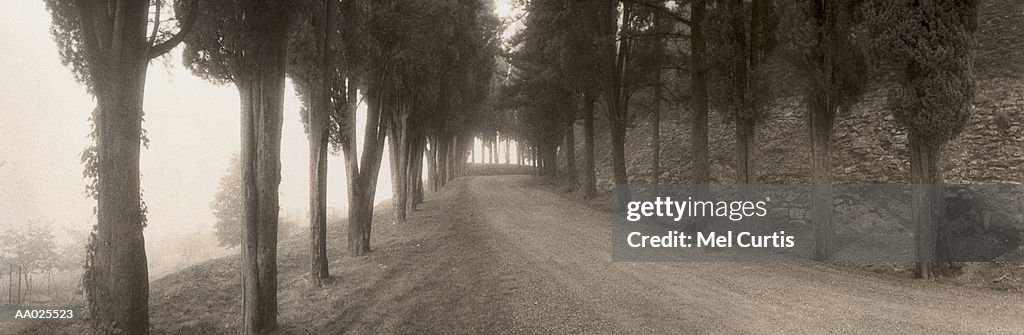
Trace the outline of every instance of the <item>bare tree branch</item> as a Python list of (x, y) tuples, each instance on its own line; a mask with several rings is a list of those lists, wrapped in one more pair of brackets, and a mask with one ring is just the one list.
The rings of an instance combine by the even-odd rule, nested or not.
[(153, 29), (150, 35), (148, 45), (153, 45), (156, 40), (157, 34), (159, 30), (161, 22), (161, 0), (155, 0), (155, 10), (153, 24)]
[(185, 39), (192, 29), (198, 20), (195, 16), (200, 13), (199, 9), (201, 1), (199, 0), (192, 0), (191, 2), (188, 16), (190, 19), (182, 25), (180, 30), (178, 33), (167, 40), (156, 45), (151, 45), (149, 53), (149, 57), (152, 59), (160, 56), (170, 51)]
[(667, 15), (667, 17), (684, 24), (690, 25), (691, 21), (687, 18), (676, 13), (664, 7), (646, 0), (618, 0), (619, 2), (626, 3), (634, 4), (653, 9)]

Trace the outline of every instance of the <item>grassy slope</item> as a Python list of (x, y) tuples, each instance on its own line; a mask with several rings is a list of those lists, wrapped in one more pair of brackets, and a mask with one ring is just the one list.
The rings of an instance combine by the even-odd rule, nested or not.
[[(386, 202), (377, 206), (375, 210), (371, 253), (367, 256), (355, 258), (347, 256), (346, 221), (331, 223), (328, 227), (328, 254), (333, 282), (326, 290), (312, 287), (304, 276), (307, 272), (308, 261), (308, 237), (304, 234), (298, 234), (280, 242), (278, 248), (279, 318), (280, 334), (312, 333), (312, 329), (323, 329), (333, 318), (328, 316), (341, 313), (352, 306), (358, 306), (361, 293), (371, 291), (374, 284), (384, 281), (389, 272), (386, 263), (397, 253), (408, 253), (431, 235), (430, 229), (421, 229), (413, 225), (399, 226), (391, 224), (391, 204)], [(236, 334), (240, 323), (241, 298), (241, 283), (238, 254), (201, 263), (168, 275), (150, 284), (150, 308), (152, 334)], [(87, 332), (87, 326), (82, 322), (68, 325), (43, 325), (14, 331), (23, 334), (78, 334)]]

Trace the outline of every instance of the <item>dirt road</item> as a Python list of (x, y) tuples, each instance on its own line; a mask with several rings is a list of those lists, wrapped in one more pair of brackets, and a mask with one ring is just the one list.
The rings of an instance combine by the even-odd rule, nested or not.
[(777, 263), (765, 264), (724, 263), (617, 263), (611, 261), (610, 215), (592, 210), (542, 189), (526, 186), (527, 176), (475, 177), (464, 186), (480, 215), (478, 224), (484, 238), (504, 251), (495, 266), (515, 275), (502, 284), (515, 283), (518, 288), (511, 297), (514, 326), (541, 325), (555, 333), (604, 331), (616, 333), (811, 333), (985, 333), (1024, 334), (1024, 295), (949, 286), (926, 282), (864, 276), (824, 266)]
[[(279, 244), (279, 334), (789, 334), (1024, 334), (1024, 295), (902, 279), (875, 277), (824, 265), (771, 263), (618, 263), (611, 260), (610, 214), (596, 211), (541, 188), (529, 186), (530, 176), (484, 176), (461, 178), (432, 195), (410, 216), (408, 224), (392, 224), (387, 210), (377, 211), (373, 231), (372, 252), (366, 257), (347, 257), (344, 243), (329, 243), (330, 270), (335, 282), (324, 287), (311, 286), (305, 278), (308, 261), (308, 241), (301, 234)], [(240, 294), (237, 259), (231, 256), (193, 267), (151, 283), (151, 323), (154, 334), (236, 334), (239, 326)], [(87, 329), (82, 323), (64, 327), (0, 327), (0, 333), (77, 334)], [(344, 225), (329, 226), (329, 241), (344, 241)]]

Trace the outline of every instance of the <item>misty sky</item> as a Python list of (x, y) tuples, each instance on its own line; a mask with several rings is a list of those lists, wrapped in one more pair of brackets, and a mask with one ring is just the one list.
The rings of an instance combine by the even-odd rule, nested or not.
[[(85, 231), (91, 226), (94, 202), (85, 197), (80, 154), (88, 144), (89, 125), (87, 121), (95, 102), (59, 61), (56, 45), (49, 32), (50, 17), (42, 1), (0, 0), (0, 157), (0, 230), (36, 218)], [(239, 96), (233, 85), (215, 86), (192, 76), (180, 63), (180, 50), (175, 50), (166, 65), (161, 61), (152, 62), (148, 74), (145, 102), (146, 119), (144, 126), (152, 143), (141, 154), (142, 187), (149, 210), (149, 225), (146, 231), (147, 243), (172, 235), (212, 231), (214, 218), (210, 212), (209, 204), (233, 154), (239, 150)], [(308, 146), (298, 113), (298, 103), (289, 84), (286, 97), (282, 145), (281, 205), (283, 210), (301, 216), (307, 207), (307, 182)], [(333, 156), (330, 162), (328, 202), (342, 212), (345, 207), (345, 183), (341, 158)], [(378, 201), (391, 197), (388, 167), (385, 159), (378, 190)]]
[[(89, 116), (96, 103), (60, 62), (56, 45), (49, 32), (50, 16), (42, 1), (0, 0), (0, 231), (35, 218), (54, 223), (58, 236), (65, 227), (86, 232), (95, 221), (92, 212), (95, 202), (85, 197), (80, 154), (89, 143)], [(212, 233), (214, 220), (209, 205), (232, 155), (239, 150), (239, 96), (233, 85), (217, 86), (192, 76), (180, 63), (180, 48), (170, 53), (169, 59), (151, 62), (146, 87), (144, 127), (151, 142), (141, 153), (142, 188), (149, 211), (149, 224), (146, 230), (147, 245), (152, 246), (162, 240), (198, 233)], [(308, 205), (308, 145), (299, 117), (298, 102), (289, 83), (286, 94), (282, 143), (282, 182), (280, 188), (281, 211), (302, 219)], [(343, 163), (339, 156), (329, 160), (328, 205), (342, 214), (346, 209)], [(390, 175), (386, 153), (378, 183), (377, 202), (390, 198)], [(504, 19), (516, 18), (521, 12), (506, 1), (499, 0), (495, 12)], [(520, 26), (519, 22), (504, 33), (506, 39)], [(361, 112), (358, 126), (361, 133), (363, 122)]]

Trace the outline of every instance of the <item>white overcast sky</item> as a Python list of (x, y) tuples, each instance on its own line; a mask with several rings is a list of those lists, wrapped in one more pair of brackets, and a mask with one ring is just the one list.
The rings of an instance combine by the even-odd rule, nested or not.
[[(93, 202), (85, 197), (80, 153), (88, 144), (89, 127), (87, 120), (95, 104), (93, 99), (60, 62), (55, 44), (49, 32), (50, 17), (42, 1), (0, 0), (0, 163), (0, 230), (36, 218), (84, 230), (91, 226)], [(211, 231), (214, 219), (208, 206), (232, 155), (239, 149), (239, 97), (234, 86), (215, 86), (193, 76), (180, 63), (180, 50), (174, 50), (169, 67), (158, 61), (150, 64), (145, 101), (146, 120), (144, 125), (151, 141), (150, 148), (141, 153), (142, 185), (149, 210), (148, 242), (169, 235)], [(308, 146), (298, 113), (298, 104), (289, 84), (285, 106), (282, 148), (281, 206), (283, 210), (300, 216), (307, 208)], [(343, 163), (339, 157), (332, 157), (329, 175), (329, 207), (346, 208)], [(378, 201), (391, 197), (387, 161), (382, 165)]]
[[(87, 120), (95, 104), (93, 99), (60, 62), (56, 45), (49, 32), (50, 18), (43, 1), (3, 0), (0, 4), (0, 231), (34, 218), (52, 222), (57, 226), (86, 231), (95, 220), (92, 215), (93, 201), (85, 197), (80, 153), (88, 144), (89, 127)], [(146, 128), (151, 144), (141, 155), (142, 185), (149, 210), (149, 225), (146, 231), (147, 245), (162, 238), (198, 232), (211, 232), (214, 220), (208, 206), (231, 157), (239, 148), (239, 98), (234, 86), (215, 86), (193, 76), (180, 64), (180, 49), (172, 52), (169, 66), (159, 61), (151, 62), (145, 93)], [(298, 114), (298, 104), (289, 84), (286, 94), (282, 150), (282, 181), (280, 189), (282, 210), (298, 216), (307, 210), (308, 146)], [(338, 156), (330, 160), (328, 205), (342, 211), (346, 208), (343, 163)], [(389, 198), (391, 193), (386, 154), (378, 189), (377, 201)], [(498, 0), (495, 13), (507, 20), (519, 11), (508, 4), (510, 0)]]

